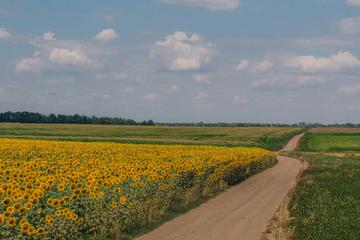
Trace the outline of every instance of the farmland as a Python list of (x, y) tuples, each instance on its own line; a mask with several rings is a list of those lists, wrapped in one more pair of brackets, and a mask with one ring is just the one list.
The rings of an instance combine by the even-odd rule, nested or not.
[(324, 129), (320, 130), (314, 130), (306, 134), (301, 144), (301, 150), (309, 152), (343, 152), (360, 151), (360, 131), (357, 129), (346, 130), (344, 129)]
[(359, 150), (360, 136), (356, 129), (315, 129), (306, 134), (299, 152), (294, 154), (297, 158), (301, 158), (308, 162), (309, 166), (302, 176), (290, 202), (290, 218), (289, 229), (293, 233), (292, 240), (323, 240), (338, 239), (357, 240), (360, 236), (360, 223), (359, 219), (360, 211), (360, 163)]
[(50, 239), (88, 239), (95, 236), (110, 239), (123, 239), (142, 227), (151, 224), (156, 224), (173, 212), (190, 207), (220, 191), (276, 163), (275, 154), (269, 151), (256, 148), (201, 146), (123, 144), (98, 142), (91, 143), (56, 141), (5, 139), (0, 139), (0, 200), (2, 204), (0, 209), (1, 239), (33, 237), (46, 237)]
[(115, 126), (93, 125), (67, 125), (45, 124), (24, 124), (4, 123), (0, 125), (0, 137), (8, 137), (34, 139), (59, 140), (68, 141), (91, 141), (96, 142), (100, 141), (109, 142), (127, 143), (174, 144), (201, 145), (238, 146), (260, 147), (270, 150), (279, 150), (290, 138), (303, 130), (299, 128), (276, 128), (256, 127), (242, 128), (238, 127), (234, 128), (218, 127), (163, 127), (157, 126), (153, 127), (139, 126)]

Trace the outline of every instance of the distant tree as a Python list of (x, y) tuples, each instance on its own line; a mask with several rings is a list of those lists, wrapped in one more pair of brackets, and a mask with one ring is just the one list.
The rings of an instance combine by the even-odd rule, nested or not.
[[(57, 115), (53, 114), (46, 115), (38, 113), (26, 112), (27, 111), (21, 112), (13, 112), (7, 111), (9, 112), (0, 113), (0, 122), (8, 122), (31, 123), (58, 123), (63, 124), (67, 123), (80, 124), (96, 124), (119, 125), (137, 125), (141, 124), (135, 121), (135, 120), (123, 118), (97, 117), (95, 116), (90, 117), (83, 115), (76, 114), (72, 115), (59, 114)], [(143, 121), (143, 125), (155, 125), (155, 123), (151, 120), (147, 121)]]

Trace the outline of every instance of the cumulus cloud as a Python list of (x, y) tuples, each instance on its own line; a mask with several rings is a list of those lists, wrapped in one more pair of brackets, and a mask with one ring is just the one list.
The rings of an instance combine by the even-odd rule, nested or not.
[(170, 93), (174, 93), (178, 91), (178, 86), (176, 85), (171, 85), (168, 90)]
[(49, 57), (50, 61), (58, 64), (69, 65), (88, 65), (92, 64), (92, 62), (89, 58), (83, 51), (79, 49), (75, 49), (59, 48), (55, 48), (50, 52)]
[(7, 28), (1, 27), (0, 30), (0, 39), (8, 38), (12, 35), (5, 29)]
[(43, 34), (43, 39), (48, 41), (52, 41), (56, 40), (55, 35), (55, 33), (51, 32), (47, 32)]
[(356, 68), (360, 67), (360, 60), (351, 53), (349, 52), (340, 52), (331, 56), (327, 57), (316, 57), (312, 55), (291, 57), (285, 64), (285, 66), (298, 71), (309, 73), (314, 73), (321, 72), (325, 73), (332, 72), (339, 72), (351, 68)]
[(239, 64), (237, 65), (236, 70), (237, 71), (242, 71), (248, 69), (249, 65), (250, 67), (250, 62), (247, 60), (241, 60)]
[(124, 73), (106, 73), (104, 74), (97, 74), (96, 77), (97, 80), (120, 80), (127, 79), (128, 77), (128, 75)]
[(209, 84), (212, 82), (209, 80), (210, 76), (205, 74), (195, 74), (193, 77), (193, 81), (200, 83), (204, 83)]
[(234, 10), (240, 7), (240, 0), (161, 0), (161, 2), (171, 4), (179, 4), (187, 6), (201, 7), (206, 8), (210, 10), (219, 11)]
[(115, 18), (111, 15), (107, 15), (103, 18), (108, 21), (111, 21)]
[(338, 90), (342, 93), (348, 95), (360, 94), (360, 84), (355, 84), (353, 85), (341, 86)]
[(309, 84), (320, 83), (321, 83), (326, 81), (330, 79), (320, 75), (295, 75), (279, 73), (264, 78), (253, 81), (251, 85), (251, 88), (274, 89), (272, 88), (281, 89), (286, 89), (300, 86)]
[(200, 92), (196, 95), (196, 99), (201, 101), (204, 100), (208, 99), (209, 97), (208, 93), (204, 92)]
[(16, 65), (15, 71), (18, 72), (39, 72), (41, 68), (43, 65), (43, 63), (39, 56), (39, 52), (35, 52), (34, 56), (30, 58), (25, 58), (18, 61)]
[(356, 6), (360, 6), (360, 0), (346, 0), (345, 2), (349, 5)]
[(342, 31), (346, 33), (355, 34), (360, 33), (360, 17), (350, 17), (352, 18), (347, 18), (343, 19), (339, 22), (339, 26)]
[(248, 71), (252, 73), (264, 73), (272, 69), (274, 64), (266, 57), (263, 57), (265, 58), (261, 61), (255, 62), (251, 62), (247, 60), (241, 60), (239, 64), (237, 65), (236, 70), (237, 71)]
[(256, 63), (252, 70), (252, 72), (257, 73), (261, 73), (269, 71), (273, 67), (273, 63), (266, 59), (263, 59), (265, 60)]
[(151, 101), (155, 101), (159, 98), (158, 94), (154, 93), (150, 93), (144, 96), (145, 101), (146, 100)]
[(156, 42), (153, 47), (150, 55), (152, 59), (158, 59), (164, 67), (171, 71), (191, 71), (198, 70), (211, 63), (213, 58), (215, 45), (207, 41), (201, 36), (195, 33), (191, 34), (187, 34), (183, 32), (176, 32), (168, 36), (163, 40)]
[(241, 96), (234, 96), (233, 98), (233, 102), (237, 104), (244, 104), (248, 102), (248, 99)]
[(96, 40), (102, 43), (109, 43), (113, 41), (118, 38), (118, 36), (116, 32), (112, 29), (106, 29), (100, 32), (96, 35), (94, 37)]

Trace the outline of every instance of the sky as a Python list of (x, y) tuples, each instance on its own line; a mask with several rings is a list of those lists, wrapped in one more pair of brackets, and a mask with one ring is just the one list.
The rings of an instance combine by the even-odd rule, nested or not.
[(331, 123), (360, 122), (360, 0), (305, 0), (299, 1), (275, 0), (106, 0), (0, 0), (0, 111), (32, 111), (44, 113), (78, 114), (131, 118), (137, 120), (151, 119), (160, 122), (264, 122), (281, 123), (314, 122)]

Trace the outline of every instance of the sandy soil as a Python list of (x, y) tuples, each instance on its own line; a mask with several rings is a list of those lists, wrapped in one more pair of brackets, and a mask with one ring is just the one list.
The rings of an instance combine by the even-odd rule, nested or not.
[[(153, 231), (138, 238), (138, 240), (242, 240), (256, 240), (260, 239), (268, 224), (287, 195), (289, 190), (296, 184), (296, 178), (302, 167), (302, 163), (298, 160), (278, 155), (279, 163), (274, 167), (254, 176), (203, 204), (201, 206), (162, 225)], [(295, 150), (302, 135), (298, 135), (291, 140), (282, 151), (291, 151)]]

